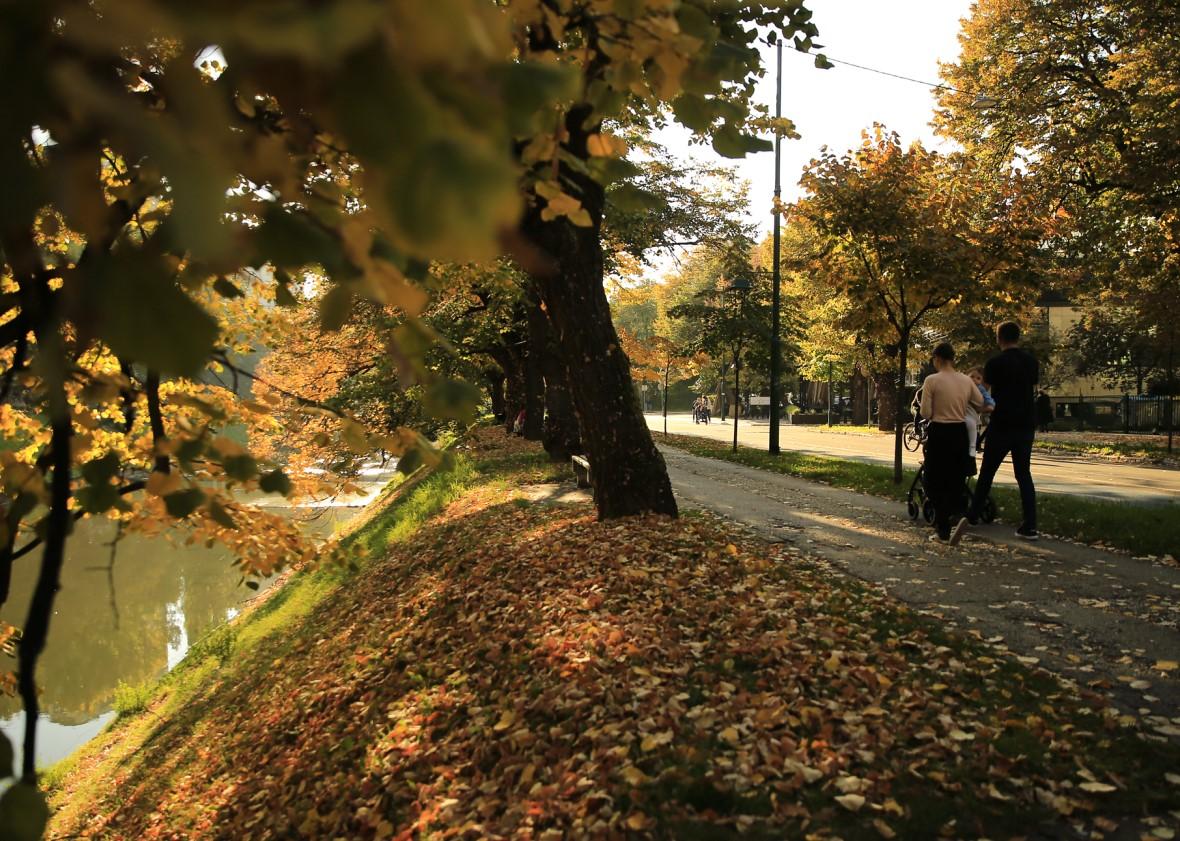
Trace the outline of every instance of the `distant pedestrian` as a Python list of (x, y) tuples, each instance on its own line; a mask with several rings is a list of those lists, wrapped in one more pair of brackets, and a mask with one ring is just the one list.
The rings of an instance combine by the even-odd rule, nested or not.
[(1019, 346), (1020, 332), (1019, 325), (1006, 321), (997, 328), (997, 342), (1002, 351), (988, 361), (984, 369), (984, 380), (997, 404), (991, 416), (984, 454), (971, 504), (966, 516), (957, 525), (951, 537), (952, 544), (957, 543), (969, 524), (978, 522), (980, 512), (989, 495), (994, 476), (1005, 458), (1011, 453), (1014, 474), (1019, 486), (1022, 509), (1022, 521), (1016, 532), (1018, 539), (1038, 540), (1035, 488), (1030, 469), (1031, 451), (1036, 429), (1036, 402), (1035, 391), (1039, 378), (1039, 366), (1036, 358)]
[(969, 410), (979, 411), (985, 405), (981, 393), (969, 377), (956, 371), (954, 366), (955, 352), (950, 343), (943, 343), (934, 349), (933, 362), (936, 372), (926, 377), (922, 385), (921, 416), (929, 421), (924, 456), (924, 474), (928, 498), (934, 503), (936, 534), (930, 538), (945, 543), (951, 539), (951, 518), (962, 513), (963, 490), (968, 473), (969, 449), (966, 416)]
[(522, 408), (517, 415), (513, 424), (513, 434), (523, 436), (526, 416), (526, 409)]
[(1037, 425), (1040, 432), (1044, 433), (1048, 432), (1048, 428), (1053, 419), (1052, 406), (1051, 398), (1046, 391), (1040, 390), (1037, 395), (1036, 402), (1036, 411)]

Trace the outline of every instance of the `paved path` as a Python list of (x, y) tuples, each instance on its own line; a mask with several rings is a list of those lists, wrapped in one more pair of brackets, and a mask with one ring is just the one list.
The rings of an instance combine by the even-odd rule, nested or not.
[[(1032, 460), (1034, 480), (1039, 491), (1051, 493), (1083, 495), (1108, 500), (1150, 504), (1180, 503), (1180, 470), (1114, 462), (1103, 462), (1074, 456), (1036, 452)], [(891, 465), (893, 461), (893, 439), (887, 435), (822, 432), (813, 427), (784, 425), (780, 429), (780, 443), (783, 449)], [(694, 424), (689, 414), (670, 415), (668, 419), (668, 432), (732, 441), (733, 431), (731, 423), (714, 421), (709, 424)], [(739, 443), (765, 449), (768, 441), (769, 423), (743, 420), (739, 422)], [(1006, 463), (997, 475), (997, 484), (1015, 485), (1010, 466)], [(649, 413), (646, 417), (650, 429), (663, 431), (663, 416)], [(906, 463), (917, 466), (920, 454), (905, 452)]]
[(978, 630), (984, 637), (1071, 679), (1108, 691), (1123, 709), (1145, 717), (1148, 728), (1165, 728), (1164, 735), (1180, 735), (1180, 669), (1167, 672), (1154, 668), (1159, 661), (1180, 660), (1180, 568), (1058, 541), (1022, 542), (1001, 525), (979, 526), (956, 548), (929, 543), (930, 528), (913, 524), (896, 502), (662, 447), (674, 489), (683, 507), (706, 509), (743, 524), (765, 538), (794, 545), (855, 576), (884, 586), (892, 595), (918, 607), (936, 611), (961, 628)]

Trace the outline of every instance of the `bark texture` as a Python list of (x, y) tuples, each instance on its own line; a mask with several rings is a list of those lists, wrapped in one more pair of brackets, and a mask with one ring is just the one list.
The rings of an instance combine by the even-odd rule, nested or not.
[[(663, 458), (654, 445), (635, 393), (628, 360), (616, 335), (603, 285), (603, 260), (600, 231), (605, 200), (603, 187), (585, 174), (566, 168), (562, 174), (592, 219), (589, 227), (574, 226), (567, 218), (542, 221), (539, 203), (529, 209), (523, 223), (524, 233), (556, 262), (556, 270), (536, 275), (536, 282), (556, 333), (556, 339), (570, 375), (571, 394), (582, 427), (583, 445), (591, 463), (593, 492), (600, 520), (644, 513), (678, 514)], [(586, 127), (588, 109), (574, 109), (567, 117), (568, 147), (575, 157), (588, 158), (586, 140), (597, 127)]]

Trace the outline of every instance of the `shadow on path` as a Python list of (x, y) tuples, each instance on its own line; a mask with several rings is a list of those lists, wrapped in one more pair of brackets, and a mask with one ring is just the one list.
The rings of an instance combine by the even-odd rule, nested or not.
[(912, 523), (900, 504), (868, 495), (661, 447), (677, 496), (685, 507), (701, 507), (746, 525), (762, 537), (794, 545), (859, 578), (883, 585), (894, 597), (935, 612), (963, 628), (978, 630), (986, 638), (999, 638), (1026, 663), (1036, 662), (1079, 683), (1108, 691), (1123, 710), (1145, 716), (1149, 728), (1180, 729), (1180, 672), (1156, 669), (1157, 662), (1180, 660), (1180, 568), (1047, 538), (1031, 545), (1015, 538), (1009, 525), (978, 526), (955, 548), (929, 543), (930, 527)]

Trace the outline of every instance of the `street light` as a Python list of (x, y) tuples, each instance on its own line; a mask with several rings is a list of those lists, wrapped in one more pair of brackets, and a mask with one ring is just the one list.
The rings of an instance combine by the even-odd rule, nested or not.
[[(769, 453), (776, 454), (780, 453), (779, 431), (780, 413), (779, 404), (781, 365), (780, 313), (781, 259), (781, 135), (776, 126), (774, 147), (775, 160), (773, 243), (772, 328), (770, 342), (770, 379), (769, 390), (770, 408)], [(781, 119), (782, 91), (782, 39), (776, 41), (776, 119)]]
[[(739, 331), (734, 338), (734, 380), (735, 384), (734, 395), (733, 418), (734, 418), (732, 451), (736, 454), (738, 445), (738, 423), (740, 403), (740, 352), (741, 344)], [(751, 284), (748, 278), (740, 277), (731, 282), (726, 289), (726, 293), (737, 293), (739, 297), (738, 310), (739, 317), (738, 330), (741, 328), (740, 317), (745, 294), (751, 290)]]

